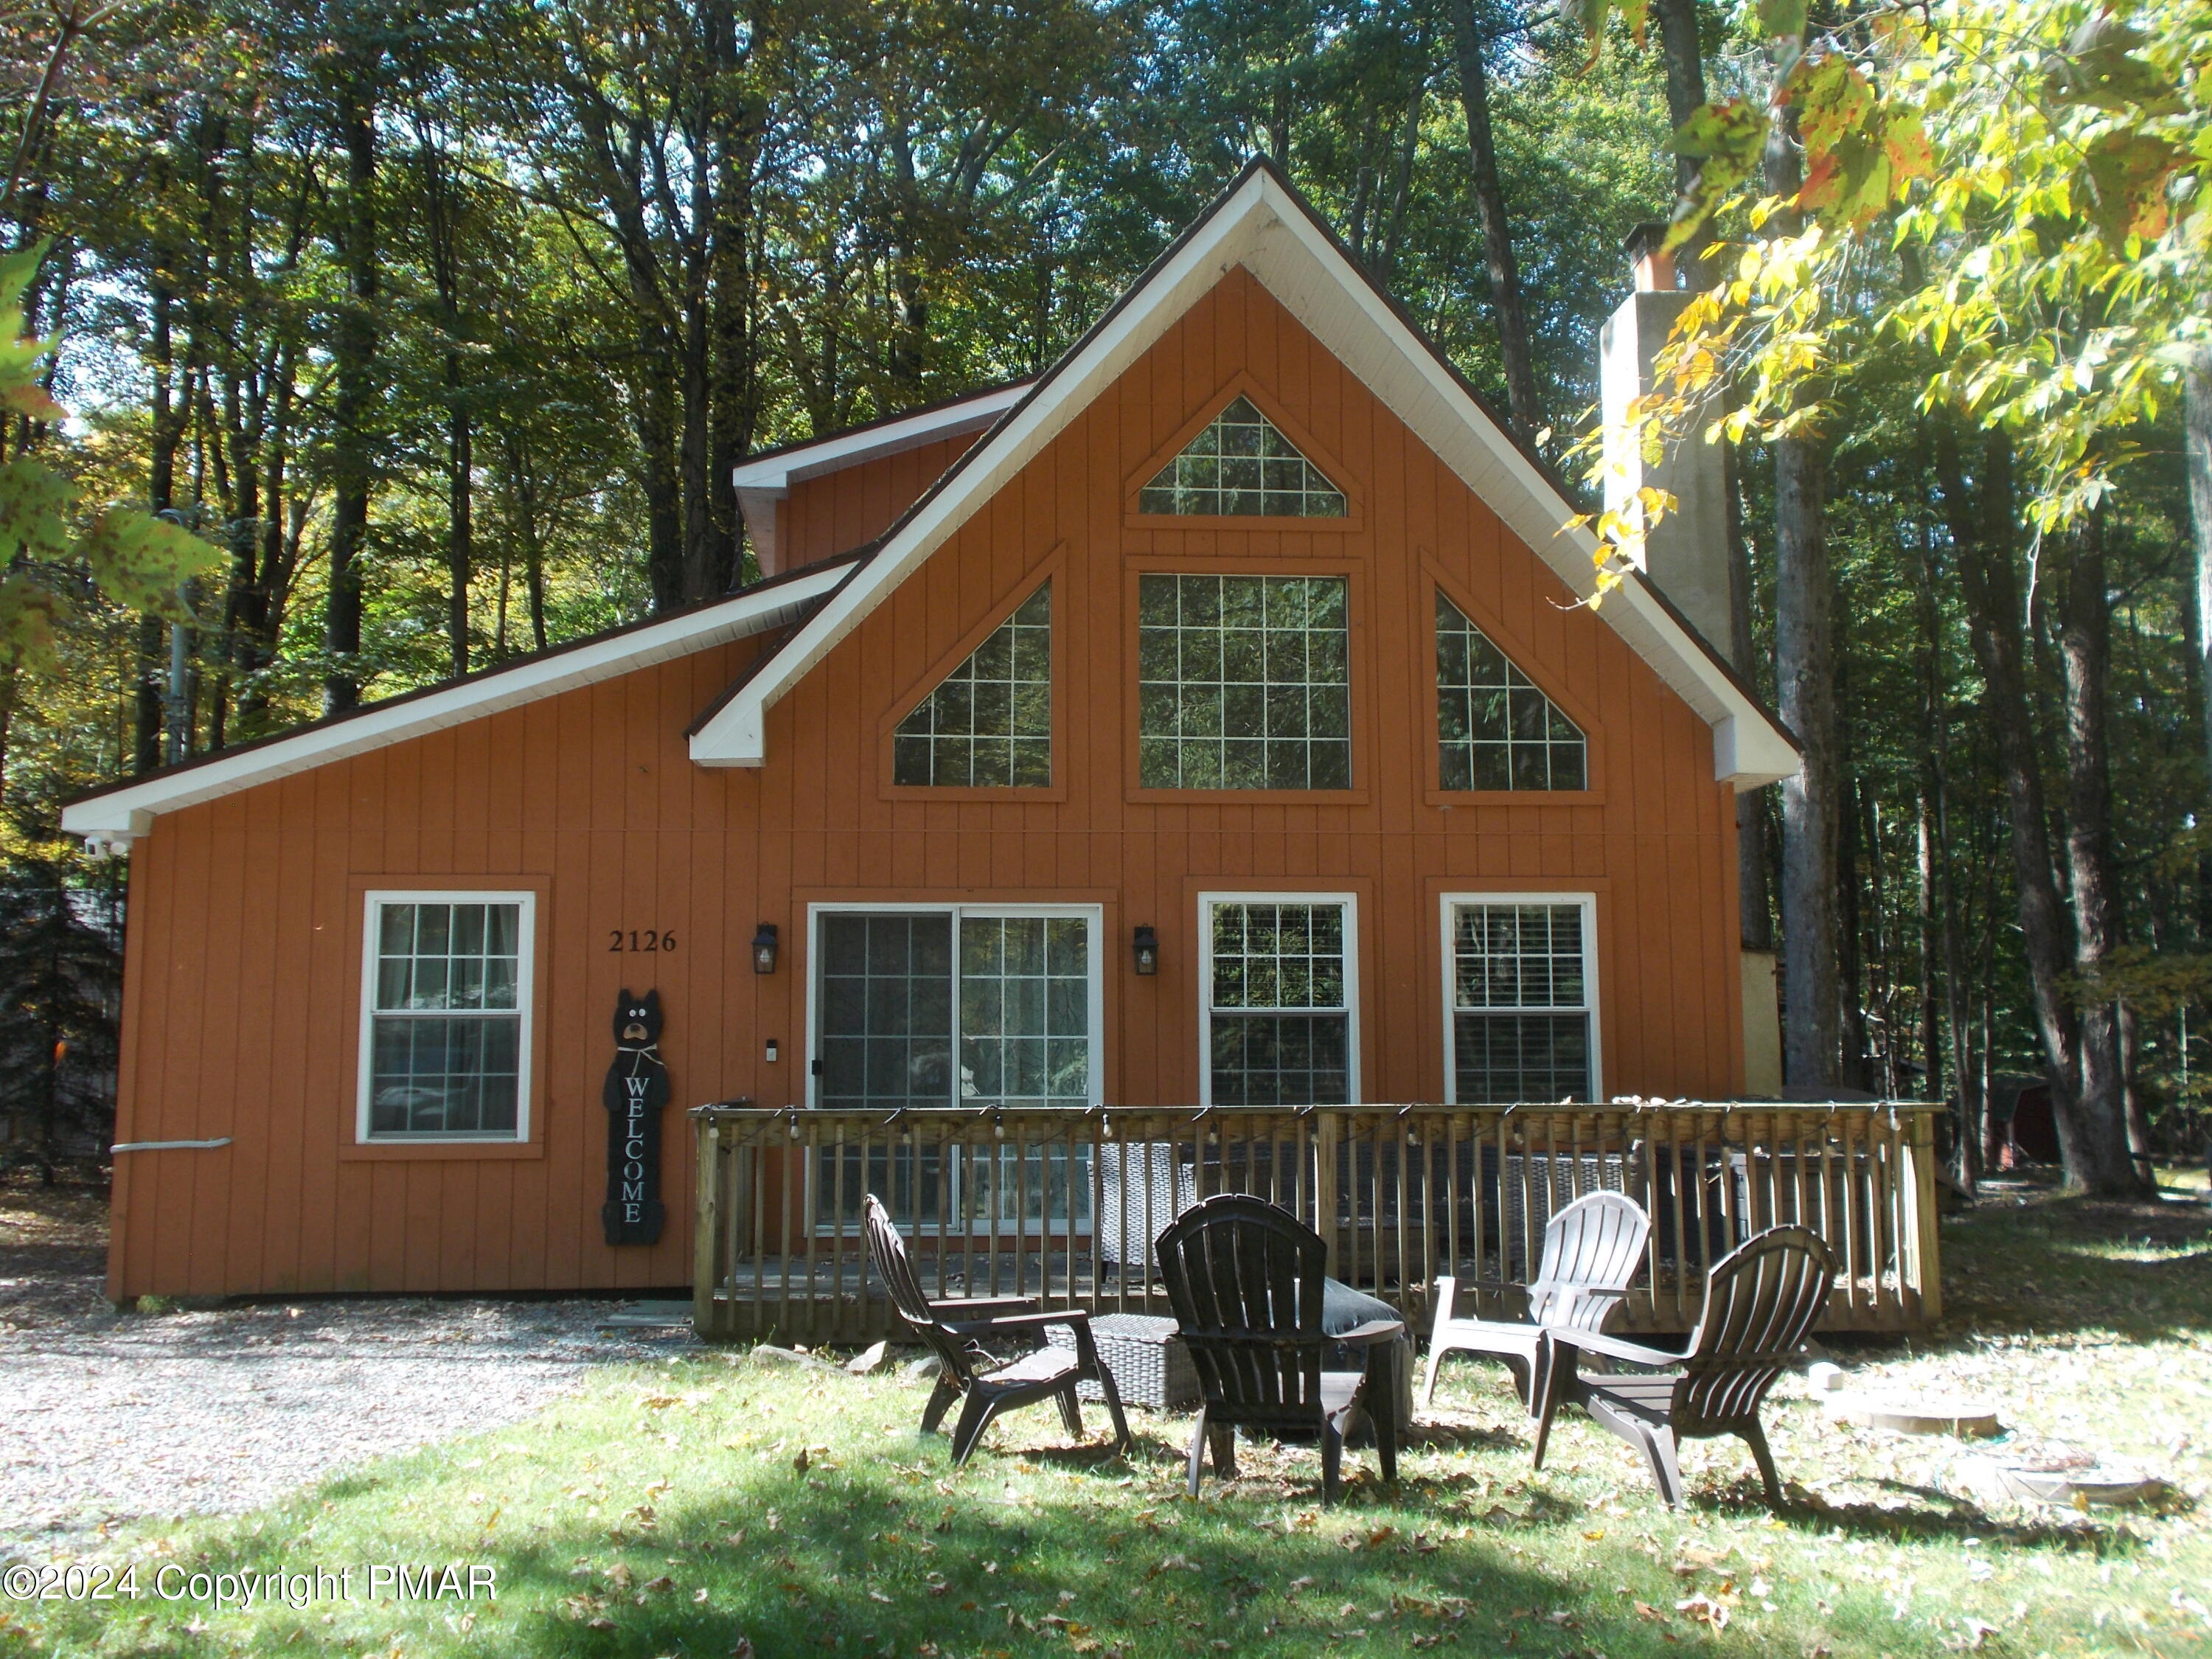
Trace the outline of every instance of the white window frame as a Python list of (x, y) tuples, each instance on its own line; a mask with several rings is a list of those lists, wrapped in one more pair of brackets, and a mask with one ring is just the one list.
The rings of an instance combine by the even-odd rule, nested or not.
[[(532, 1133), (537, 892), (530, 890), (425, 889), (369, 890), (364, 895), (356, 1137), (359, 1145), (526, 1145)], [(510, 1133), (434, 1133), (371, 1131), (371, 1121), (380, 912), (383, 905), (399, 903), (422, 904), (510, 903), (519, 905), (516, 1011), (519, 1017), (516, 1127)]]
[[(819, 1054), (821, 918), (832, 914), (948, 914), (953, 920), (956, 1042), (958, 925), (963, 915), (983, 918), (1084, 918), (1088, 924), (1088, 995), (1086, 1016), (1090, 1036), (1088, 1107), (1104, 1105), (1103, 1072), (1104, 1054), (1103, 907), (1098, 904), (1009, 903), (913, 901), (839, 901), (808, 905), (805, 1023), (809, 1040), (805, 1076), (806, 1105), (811, 1110), (818, 1105), (818, 1079), (814, 1065)], [(806, 1231), (817, 1237), (832, 1237), (841, 1230), (836, 1218), (822, 1215), (811, 1160), (803, 1181)], [(1024, 1218), (1019, 1224), (1000, 1221), (998, 1231), (1002, 1235), (1043, 1236), (1048, 1220)], [(1073, 1226), (1064, 1217), (1057, 1224), (1077, 1237), (1089, 1237), (1095, 1225), (1095, 1217)], [(988, 1237), (993, 1231), (989, 1218), (979, 1216), (973, 1220), (972, 1237)], [(860, 1237), (865, 1226), (857, 1217), (842, 1227), (846, 1237)], [(951, 1237), (957, 1231), (946, 1221), (935, 1224)], [(902, 1231), (915, 1231), (913, 1222), (900, 1221)], [(1051, 1147), (1039, 1143), (1048, 1158)]]
[(818, 1081), (814, 1066), (821, 1048), (820, 1009), (821, 917), (833, 914), (946, 914), (953, 919), (956, 951), (960, 917), (1054, 918), (1081, 917), (1089, 922), (1089, 992), (1086, 1014), (1090, 1030), (1089, 1106), (1103, 1105), (1103, 906), (1094, 904), (1008, 903), (943, 902), (817, 902), (808, 906), (808, 951), (805, 1017), (808, 1042), (805, 1098), (810, 1109), (818, 1105)]
[(1589, 1020), (1589, 1092), (1592, 1102), (1605, 1102), (1596, 923), (1596, 896), (1592, 892), (1462, 891), (1442, 894), (1439, 908), (1441, 984), (1443, 1035), (1443, 1098), (1447, 1104), (1458, 1104), (1456, 1071), (1456, 1029), (1455, 912), (1461, 905), (1574, 905), (1581, 910), (1585, 1002), (1577, 1007), (1553, 1006), (1493, 1011), (1530, 1014), (1585, 1012)]
[(1212, 911), (1218, 904), (1339, 904), (1344, 912), (1344, 988), (1347, 1029), (1347, 1104), (1362, 1101), (1358, 907), (1357, 894), (1345, 891), (1281, 890), (1217, 890), (1198, 894), (1197, 921), (1199, 946), (1198, 1009), (1200, 1104), (1212, 1105), (1211, 1026), (1214, 1010), (1212, 997), (1213, 964)]

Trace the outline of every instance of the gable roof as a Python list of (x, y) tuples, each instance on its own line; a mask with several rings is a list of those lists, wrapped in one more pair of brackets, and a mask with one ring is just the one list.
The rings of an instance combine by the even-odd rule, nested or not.
[[(692, 759), (707, 767), (763, 763), (765, 712), (1224, 275), (1241, 264), (1468, 485), (1577, 597), (1593, 592), (1595, 540), (1586, 529), (1562, 527), (1577, 512), (1563, 484), (1523, 447), (1393, 299), (1373, 281), (1286, 179), (1265, 160), (1254, 161), (1046, 374), (750, 458), (737, 471), (738, 486), (771, 501), (795, 482), (967, 431), (985, 433), (877, 542), (680, 613), (630, 624), (87, 793), (64, 806), (61, 827), (97, 851), (123, 851), (161, 814), (738, 638), (785, 632), (697, 720), (689, 734)], [(1717, 780), (1746, 789), (1795, 775), (1799, 759), (1793, 738), (1641, 572), (1631, 572), (1596, 613), (1713, 729)]]
[(65, 805), (62, 830), (83, 837), (94, 853), (125, 851), (131, 840), (149, 831), (155, 817), (354, 755), (629, 672), (662, 660), (787, 626), (850, 575), (856, 556), (849, 555), (754, 584), (732, 595), (672, 616), (655, 617), (549, 648), (458, 680), (443, 682), (273, 736), (106, 787)]
[[(1567, 526), (1577, 511), (1557, 478), (1509, 435), (1501, 422), (1389, 296), (1362, 269), (1287, 179), (1266, 161), (1255, 161), (1073, 348), (1011, 404), (992, 427), (900, 518), (855, 571), (691, 733), (690, 757), (703, 766), (758, 766), (766, 761), (766, 712), (1233, 268), (1242, 264), (1486, 503), (1577, 598), (1595, 592), (1596, 540), (1586, 528)], [(1641, 573), (1632, 573), (1596, 612), (1713, 729), (1716, 779), (1742, 789), (1777, 781), (1798, 770), (1798, 748), (1789, 732)]]

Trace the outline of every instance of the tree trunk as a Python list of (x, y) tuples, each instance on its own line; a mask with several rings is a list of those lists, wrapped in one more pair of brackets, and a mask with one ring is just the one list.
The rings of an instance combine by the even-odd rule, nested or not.
[(471, 415), (462, 388), (459, 354), (448, 354), (447, 373), (448, 391), (449, 509), (448, 544), (449, 588), (447, 627), (453, 673), (458, 677), (470, 672), (470, 592), (473, 567), (473, 433)]
[[(1935, 430), (1934, 455), (1974, 650), (1985, 687), (1983, 714), (2004, 783), (2023, 950), (2029, 972), (2032, 1000), (2064, 1150), (2069, 1132), (2063, 1126), (2079, 1121), (2079, 1025), (2067, 988), (2071, 957), (2068, 920), (2055, 880), (2027, 678), (2022, 609), (2013, 554), (2014, 516), (2010, 441), (2000, 430), (1984, 433), (1978, 499), (1969, 493), (1955, 433), (1945, 423)], [(2069, 1163), (2069, 1179), (2080, 1179)]]
[[(1825, 535), (1826, 449), (1815, 437), (1777, 440), (1775, 449), (1777, 511), (1775, 639), (1779, 714), (1800, 740), (1803, 759), (1798, 774), (1782, 783), (1782, 917), (1788, 1014), (1784, 1034), (1785, 1076), (1793, 1088), (1827, 1088), (1838, 1081), (1839, 994), (1836, 898), (1841, 783), (1836, 707), (1832, 581)], [(1792, 106), (1782, 106), (1770, 125), (1763, 161), (1768, 193), (1794, 198), (1802, 177)], [(1774, 221), (1778, 231), (1794, 233), (1796, 216), (1786, 210)]]
[[(1655, 0), (1661, 38), (1670, 123), (1678, 131), (1707, 100), (1696, 0)], [(1675, 185), (1678, 199), (1686, 200), (1694, 195), (1701, 166), (1699, 159), (1677, 152), (1675, 159)], [(1677, 263), (1684, 270), (1692, 290), (1707, 286), (1694, 247), (1686, 246), (1677, 253)]]
[(1953, 873), (1953, 850), (1950, 839), (1947, 679), (1942, 649), (1942, 619), (1936, 595), (1932, 538), (1923, 528), (1914, 567), (1921, 716), (1917, 834), (1921, 1046), (1925, 1073), (1924, 1098), (1946, 1100), (1942, 1033), (1949, 1031), (1949, 1091), (1955, 1092), (1954, 1173), (1970, 1192), (1980, 1176), (1980, 1109), (1966, 1051), (1967, 981)]
[[(2083, 982), (2092, 981), (2121, 944), (2120, 896), (2110, 844), (2111, 790), (2106, 695), (2110, 649), (2104, 513), (2094, 509), (2072, 537), (2059, 643), (2065, 720), (2068, 787), (2067, 863), (2075, 925), (2075, 969)], [(2081, 1011), (2079, 1047), (2080, 1083), (2075, 1112), (2060, 1118), (2057, 1126), (2069, 1182), (2094, 1193), (2124, 1194), (2146, 1190), (2129, 1157), (2120, 1021), (2116, 1002), (2091, 997)]]
[[(744, 92), (735, 18), (718, 12), (710, 45), (717, 68), (715, 216), (708, 247), (712, 360), (709, 384), (708, 463), (706, 480), (714, 592), (726, 592), (744, 581), (744, 524), (735, 495), (734, 471), (754, 442), (758, 418), (758, 379), (755, 360), (754, 191), (763, 135), (763, 112)], [(1039, 334), (1049, 325), (1049, 270), (1044, 276)]]
[(1475, 195), (1493, 313), (1497, 322), (1511, 422), (1519, 437), (1529, 441), (1543, 424), (1532, 366), (1523, 295), (1511, 242), (1510, 219), (1498, 174), (1488, 104), (1487, 78), (1484, 54), (1486, 43), (1476, 9), (1478, 0), (1452, 0), (1452, 17), (1470, 154), (1471, 179)]
[(1840, 790), (1832, 640), (1832, 592), (1824, 525), (1825, 452), (1816, 441), (1792, 439), (1778, 442), (1776, 653), (1779, 713), (1803, 748), (1800, 771), (1782, 784), (1782, 924), (1788, 1016), (1784, 1035), (1786, 1077), (1794, 1088), (1824, 1088), (1838, 1082), (1839, 1000), (1837, 897)]
[(2212, 348), (2200, 350), (2187, 373), (2184, 405), (2185, 463), (2195, 544), (2195, 586), (2198, 626), (2197, 652), (2203, 704), (2208, 786), (2212, 786)]
[[(158, 250), (152, 286), (152, 406), (149, 485), (149, 509), (157, 515), (173, 510), (176, 454), (185, 435), (185, 422), (179, 417), (173, 387), (173, 318), (176, 298), (167, 277), (167, 261)], [(162, 748), (165, 631), (159, 617), (149, 615), (141, 617), (137, 631), (137, 669), (134, 702), (134, 770), (143, 775), (161, 766)]]
[(359, 701), (358, 656), (362, 647), (365, 546), (374, 471), (372, 418), (376, 331), (374, 308), (379, 289), (374, 193), (377, 167), (373, 50), (349, 42), (338, 69), (337, 119), (347, 165), (341, 252), (348, 288), (331, 333), (336, 383), (332, 459), (333, 500), (329, 536), (324, 700), (325, 714), (351, 709)]

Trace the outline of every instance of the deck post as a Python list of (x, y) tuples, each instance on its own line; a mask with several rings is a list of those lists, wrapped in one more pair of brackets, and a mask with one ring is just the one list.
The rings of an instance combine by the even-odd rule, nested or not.
[(1907, 1152), (1909, 1176), (1912, 1189), (1905, 1212), (1911, 1229), (1910, 1254), (1920, 1318), (1930, 1325), (1941, 1320), (1943, 1311), (1933, 1116), (1926, 1112), (1915, 1112), (1907, 1119)]
[(711, 1340), (715, 1334), (714, 1322), (718, 1254), (718, 1223), (723, 1175), (720, 1162), (720, 1127), (708, 1118), (698, 1120), (695, 1156), (694, 1327), (702, 1339)]
[(1314, 1227), (1324, 1242), (1327, 1250), (1326, 1268), (1333, 1273), (1338, 1266), (1337, 1189), (1337, 1156), (1339, 1142), (1339, 1121), (1334, 1115), (1315, 1112), (1308, 1115), (1313, 1124), (1316, 1162)]

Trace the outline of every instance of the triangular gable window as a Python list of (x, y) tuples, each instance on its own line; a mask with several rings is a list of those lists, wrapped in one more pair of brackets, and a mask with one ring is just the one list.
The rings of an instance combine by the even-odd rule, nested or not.
[(957, 787), (1048, 787), (1051, 782), (1051, 606), (1049, 580), (1042, 586), (899, 724), (894, 737), (894, 782), (899, 785)]
[(1141, 490), (1139, 510), (1147, 514), (1338, 518), (1346, 516), (1346, 498), (1246, 397), (1239, 395)]
[(1583, 732), (1489, 640), (1441, 590), (1436, 602), (1440, 781), (1444, 790), (1580, 790), (1587, 787), (1586, 741)]

